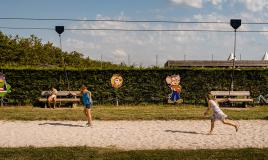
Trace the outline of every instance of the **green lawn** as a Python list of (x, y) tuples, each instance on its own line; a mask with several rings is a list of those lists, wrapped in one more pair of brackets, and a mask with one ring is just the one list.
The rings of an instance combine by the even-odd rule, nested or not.
[[(118, 106), (120, 107), (112, 106), (94, 106), (93, 111), (93, 116), (95, 120), (176, 120), (195, 119), (193, 120), (202, 119), (208, 119), (208, 117), (204, 117), (203, 114), (206, 108), (205, 106), (185, 106), (152, 105), (144, 106), (138, 105), (140, 106)], [(19, 107), (0, 107), (0, 120), (76, 120), (85, 120), (85, 116), (82, 112), (83, 108), (81, 107), (71, 108), (49, 109), (21, 106)], [(233, 109), (227, 108), (223, 108), (223, 110), (229, 117), (233, 119), (240, 120), (259, 119), (268, 120), (268, 106), (257, 106), (259, 107), (245, 108), (237, 108)]]
[(174, 159), (185, 160), (231, 160), (235, 159), (238, 160), (264, 160), (268, 159), (268, 148), (260, 149), (254, 149), (250, 148), (244, 149), (235, 149), (213, 150), (142, 150), (126, 151), (104, 148), (75, 147), (67, 147), (45, 148), (0, 148), (0, 160), (29, 160), (33, 159), (38, 160), (83, 160), (89, 159), (100, 160), (104, 159), (106, 160), (135, 159), (135, 160), (144, 159), (149, 160), (153, 159), (155, 160), (159, 159), (164, 160)]

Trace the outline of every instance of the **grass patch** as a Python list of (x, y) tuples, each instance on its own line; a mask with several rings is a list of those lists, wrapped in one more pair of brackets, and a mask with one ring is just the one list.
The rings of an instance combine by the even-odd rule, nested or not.
[[(203, 116), (206, 107), (202, 106), (177, 106), (155, 105), (149, 105), (147, 106), (118, 106), (120, 107), (112, 106), (94, 106), (93, 111), (93, 116), (95, 120), (187, 120), (185, 119), (192, 120), (209, 119)], [(82, 113), (83, 107), (70, 108), (50, 109), (39, 108), (23, 106), (24, 107), (0, 107), (0, 120), (75, 120), (73, 121), (82, 120), (86, 120), (84, 114)], [(233, 110), (234, 109), (223, 108), (223, 110), (227, 115), (233, 119), (240, 120), (250, 120), (259, 119), (268, 120), (268, 106), (257, 106), (259, 107), (237, 109)]]
[(153, 159), (155, 160), (159, 159), (164, 160), (172, 159), (189, 160), (187, 159), (196, 160), (204, 160), (202, 159), (211, 160), (234, 160), (232, 159), (241, 160), (248, 160), (246, 159), (255, 160), (263, 160), (268, 159), (268, 148), (260, 149), (249, 148), (245, 149), (232, 149), (210, 150), (204, 150), (206, 149), (198, 150), (139, 150), (125, 151), (113, 149), (105, 148), (76, 147), (65, 147), (43, 148), (35, 148), (30, 147), (26, 148), (0, 148), (0, 160), (27, 160), (31, 159), (40, 160), (84, 160), (88, 159), (103, 160), (101, 159), (109, 160), (132, 159), (137, 159), (135, 160), (144, 159), (149, 160)]

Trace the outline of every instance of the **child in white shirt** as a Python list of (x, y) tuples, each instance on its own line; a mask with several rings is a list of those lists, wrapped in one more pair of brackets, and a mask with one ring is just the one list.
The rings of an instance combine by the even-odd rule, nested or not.
[(229, 120), (225, 119), (227, 118), (227, 116), (220, 108), (217, 102), (213, 97), (212, 99), (212, 95), (208, 95), (207, 99), (208, 105), (208, 107), (204, 114), (206, 116), (211, 108), (213, 112), (213, 114), (211, 118), (211, 128), (209, 134), (211, 134), (214, 128), (214, 124), (216, 120), (219, 120), (223, 122), (223, 124), (230, 125), (234, 127), (235, 127), (237, 133), (238, 129), (238, 126), (234, 123)]

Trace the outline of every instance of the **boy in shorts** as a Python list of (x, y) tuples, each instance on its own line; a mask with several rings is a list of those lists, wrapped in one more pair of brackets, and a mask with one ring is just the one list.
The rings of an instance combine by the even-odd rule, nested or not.
[(209, 134), (212, 134), (212, 132), (214, 128), (214, 124), (216, 120), (219, 120), (223, 122), (221, 123), (232, 126), (236, 129), (236, 133), (238, 130), (238, 126), (232, 122), (226, 119), (227, 117), (227, 116), (220, 108), (217, 102), (213, 97), (212, 95), (208, 95), (207, 97), (208, 107), (204, 114), (206, 116), (211, 108), (213, 112), (213, 114), (211, 118), (211, 128)]
[(91, 110), (93, 102), (91, 96), (91, 92), (87, 90), (87, 87), (86, 86), (82, 86), (81, 89), (82, 102), (84, 107), (84, 112), (87, 118), (88, 122), (86, 125), (90, 127), (92, 126), (92, 119)]

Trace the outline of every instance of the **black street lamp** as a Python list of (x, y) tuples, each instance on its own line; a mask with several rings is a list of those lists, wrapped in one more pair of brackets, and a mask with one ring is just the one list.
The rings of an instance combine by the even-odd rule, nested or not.
[(241, 25), (241, 19), (231, 19), (230, 22), (230, 24), (234, 30), (234, 53), (233, 62), (233, 66), (232, 70), (233, 69), (232, 73), (232, 77), (230, 78), (232, 78), (231, 85), (231, 91), (233, 91), (234, 87), (234, 73), (235, 67), (236, 51), (236, 31)]
[[(61, 35), (64, 31), (64, 26), (55, 26), (55, 30), (59, 35), (60, 43), (60, 47), (62, 53), (62, 48)], [(65, 62), (64, 55), (63, 55), (62, 59), (64, 68), (65, 76), (66, 79), (68, 84), (68, 92), (70, 90), (68, 76), (67, 74)]]
[(62, 51), (61, 35), (64, 31), (64, 26), (55, 26), (55, 30), (59, 35), (60, 43), (60, 47)]

